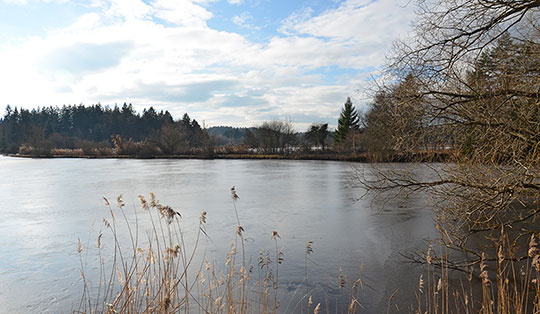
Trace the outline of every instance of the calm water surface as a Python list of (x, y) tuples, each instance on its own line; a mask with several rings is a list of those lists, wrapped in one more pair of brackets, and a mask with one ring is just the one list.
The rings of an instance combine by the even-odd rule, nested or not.
[[(313, 161), (239, 160), (136, 160), (24, 159), (0, 157), (0, 313), (68, 313), (78, 305), (82, 289), (77, 239), (93, 243), (95, 234), (102, 226), (102, 218), (108, 215), (103, 196), (113, 200), (123, 192), (127, 209), (133, 210), (138, 207), (137, 195), (154, 192), (162, 204), (169, 205), (182, 213), (185, 230), (196, 230), (201, 210), (208, 212), (207, 232), (212, 240), (205, 245), (207, 257), (222, 262), (233, 238), (236, 224), (229, 187), (235, 185), (240, 198), (238, 204), (240, 218), (249, 240), (246, 244), (248, 255), (257, 256), (259, 249), (272, 249), (271, 232), (276, 229), (281, 236), (279, 245), (284, 247), (284, 262), (280, 269), (280, 286), (291, 295), (303, 295), (304, 255), (306, 241), (313, 241), (313, 252), (309, 266), (309, 276), (314, 285), (325, 288), (332, 299), (336, 290), (338, 270), (341, 266), (351, 279), (361, 278), (365, 286), (361, 294), (362, 313), (385, 313), (389, 296), (398, 288), (397, 301), (402, 312), (414, 302), (414, 287), (422, 270), (406, 263), (400, 254), (426, 248), (426, 239), (434, 236), (433, 216), (422, 196), (404, 200), (397, 199), (382, 203), (369, 197), (358, 200), (365, 193), (351, 174), (355, 171), (371, 171), (371, 166), (356, 163)], [(422, 165), (399, 164), (391, 167), (407, 167), (421, 174)], [(283, 301), (282, 312), (292, 312), (292, 307)], [(90, 261), (95, 257), (86, 255)]]

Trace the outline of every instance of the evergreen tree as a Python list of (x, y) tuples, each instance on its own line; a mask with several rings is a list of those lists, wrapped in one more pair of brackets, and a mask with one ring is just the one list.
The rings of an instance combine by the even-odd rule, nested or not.
[(56, 148), (91, 148), (99, 146), (107, 148), (110, 143), (110, 139), (114, 138), (120, 150), (126, 155), (151, 156), (162, 153), (171, 154), (188, 153), (193, 149), (213, 149), (206, 130), (201, 128), (198, 122), (186, 113), (181, 120), (175, 121), (168, 111), (157, 112), (153, 107), (144, 110), (142, 116), (136, 112), (131, 104), (126, 103), (121, 107), (104, 107), (99, 104), (90, 106), (76, 105), (65, 105), (61, 108), (57, 107), (44, 107), (31, 110), (8, 106), (4, 116), (0, 118), (0, 153), (17, 153), (22, 145), (35, 149), (39, 149), (39, 155), (46, 155), (46, 151), (41, 149)]
[(308, 142), (313, 145), (318, 146), (322, 148), (322, 150), (325, 150), (326, 142), (326, 140), (329, 134), (328, 129), (328, 124), (326, 123), (324, 124), (313, 124), (311, 125), (309, 130), (306, 132), (305, 137)]
[(359, 119), (358, 114), (356, 110), (349, 97), (348, 97), (345, 103), (338, 121), (338, 126), (334, 134), (334, 144), (338, 144), (343, 142), (347, 136), (350, 130), (359, 130)]

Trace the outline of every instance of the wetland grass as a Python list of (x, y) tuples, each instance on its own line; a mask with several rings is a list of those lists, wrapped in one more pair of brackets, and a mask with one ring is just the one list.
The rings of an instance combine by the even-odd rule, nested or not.
[[(208, 261), (201, 241), (210, 240), (206, 231), (207, 212), (201, 212), (196, 230), (190, 230), (190, 241), (186, 240), (181, 214), (172, 208), (161, 204), (152, 193), (146, 198), (139, 195), (140, 205), (130, 216), (126, 211), (122, 196), (117, 197), (115, 209), (105, 198), (110, 217), (104, 220), (95, 245), (85, 247), (79, 238), (77, 248), (80, 257), (83, 291), (78, 309), (71, 312), (76, 314), (151, 313), (345, 313), (364, 312), (361, 299), (363, 284), (361, 280), (352, 281), (339, 269), (336, 282), (339, 293), (334, 302), (329, 302), (328, 294), (316, 301), (315, 286), (309, 279), (309, 264), (314, 242), (308, 241), (305, 247), (303, 293), (293, 297), (285, 306), (280, 303), (280, 288), (279, 268), (284, 259), (283, 252), (279, 245), (280, 235), (276, 230), (269, 232), (274, 246), (272, 250), (261, 250), (256, 258), (247, 257), (245, 246), (245, 231), (242, 227), (237, 203), (239, 196), (233, 186), (231, 194), (237, 225), (230, 233), (233, 240), (223, 263)], [(388, 299), (385, 313), (447, 314), (452, 313), (511, 314), (540, 313), (540, 252), (535, 235), (530, 238), (527, 259), (516, 259), (518, 249), (503, 230), (496, 242), (497, 252), (490, 256), (484, 252), (480, 263), (469, 268), (464, 276), (453, 277), (447, 262), (448, 254), (441, 246), (439, 254), (439, 263), (434, 263), (433, 248), (429, 248), (425, 257), (425, 265), (415, 290), (416, 304), (392, 304), (400, 286)], [(97, 259), (98, 266), (86, 263), (88, 252)], [(151, 227), (142, 236), (142, 219)]]
[[(308, 270), (307, 255), (312, 254), (311, 242), (307, 242), (305, 267), (306, 277), (306, 294), (283, 306), (280, 302), (279, 267), (285, 258), (279, 244), (280, 236), (276, 230), (269, 232), (274, 248), (266, 251), (261, 250), (254, 264), (254, 259), (246, 255), (244, 229), (241, 224), (238, 206), (239, 196), (233, 186), (231, 194), (237, 225), (231, 232), (232, 242), (224, 264), (207, 260), (205, 250), (200, 243), (205, 240), (212, 241), (206, 231), (207, 212), (202, 211), (196, 230), (183, 230), (181, 213), (159, 202), (154, 194), (150, 193), (149, 198), (139, 196), (140, 208), (134, 208), (131, 216), (127, 211), (121, 194), (116, 200), (115, 206), (105, 199), (110, 218), (104, 219), (95, 245), (89, 245), (85, 248), (79, 239), (77, 250), (80, 257), (83, 292), (78, 309), (72, 312), (77, 314), (150, 313), (285, 313), (293, 312), (316, 313), (321, 312), (321, 303), (317, 302), (314, 308), (307, 276)], [(97, 257), (98, 267), (87, 262), (89, 256)], [(346, 312), (355, 313), (356, 305), (352, 304)], [(143, 220), (150, 226), (149, 230), (142, 230)], [(185, 236), (186, 231), (195, 239), (188, 241)], [(88, 274), (97, 267), (97, 274)]]

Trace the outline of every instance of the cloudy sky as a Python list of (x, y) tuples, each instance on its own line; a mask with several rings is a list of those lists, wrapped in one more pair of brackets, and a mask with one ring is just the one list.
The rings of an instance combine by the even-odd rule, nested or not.
[(285, 119), (293, 121), (300, 131), (313, 122), (323, 122), (335, 126), (342, 106), (348, 95), (360, 107), (369, 100), (362, 91), (384, 62), (386, 53), (395, 39), (406, 35), (413, 17), (414, 6), (407, 0), (116, 0), (0, 0), (0, 107), (8, 105), (29, 108), (52, 105), (100, 103), (106, 105), (130, 103), (139, 111), (148, 106), (168, 110), (178, 119), (184, 112), (209, 126), (221, 125), (252, 126), (266, 120)]

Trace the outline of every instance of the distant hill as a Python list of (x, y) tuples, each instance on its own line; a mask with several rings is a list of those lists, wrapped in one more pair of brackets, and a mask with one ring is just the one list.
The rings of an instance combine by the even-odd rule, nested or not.
[[(222, 145), (229, 143), (234, 144), (241, 144), (243, 141), (245, 136), (246, 130), (253, 132), (255, 132), (257, 128), (253, 127), (241, 127), (221, 126), (209, 127), (211, 128), (206, 129), (209, 135), (213, 136), (219, 141), (215, 144)], [(305, 136), (306, 132), (297, 132), (296, 136), (301, 139)], [(332, 131), (329, 136), (331, 140), (332, 135)]]
[(252, 132), (255, 128), (240, 127), (222, 126), (216, 126), (207, 129), (208, 134), (216, 138), (216, 144), (220, 145), (229, 144), (227, 143), (234, 144), (241, 144), (246, 134), (246, 130), (251, 130)]

